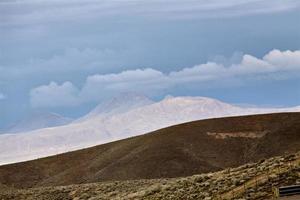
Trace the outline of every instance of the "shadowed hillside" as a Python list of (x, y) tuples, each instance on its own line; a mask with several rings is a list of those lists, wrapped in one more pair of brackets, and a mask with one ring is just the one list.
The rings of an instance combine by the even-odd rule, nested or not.
[(178, 125), (159, 130), (148, 134), (90, 148), (32, 161), (2, 166), (0, 168), (0, 183), (10, 186), (23, 187), (62, 185), (110, 180), (142, 179), (185, 176), (219, 170), (278, 155), (295, 152), (300, 149), (300, 113), (282, 113), (280, 114), (272, 114), (223, 118), (197, 121)]
[[(139, 200), (151, 200), (155, 199), (172, 200), (193, 199), (216, 200), (258, 200), (275, 199), (277, 196), (273, 189), (282, 186), (300, 184), (300, 151), (299, 153), (284, 156), (261, 160), (256, 163), (250, 163), (234, 168), (230, 168), (216, 172), (176, 178), (148, 179), (120, 181), (112, 181), (84, 184), (76, 184), (65, 186), (59, 186), (41, 187), (25, 189), (16, 189), (0, 185), (0, 199), (11, 200), (69, 200), (82, 199)], [(299, 200), (299, 195), (279, 199)]]

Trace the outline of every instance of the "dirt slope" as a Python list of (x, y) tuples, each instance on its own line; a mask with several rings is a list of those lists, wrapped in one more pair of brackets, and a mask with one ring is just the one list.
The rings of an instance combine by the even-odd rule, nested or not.
[[(90, 199), (117, 200), (156, 200), (160, 199), (167, 200), (197, 199), (212, 200), (220, 199), (225, 200), (239, 200), (243, 199), (252, 200), (259, 200), (274, 199), (276, 195), (273, 190), (281, 186), (300, 184), (300, 152), (292, 155), (281, 157), (273, 157), (269, 159), (260, 161), (256, 163), (250, 163), (234, 168), (230, 168), (213, 173), (201, 174), (186, 177), (166, 179), (151, 179), (120, 181), (113, 181), (63, 186), (42, 187), (27, 189), (20, 189), (4, 188), (4, 190), (0, 190), (0, 199), (11, 200), (69, 200), (80, 199), (85, 200)], [(300, 199), (298, 195), (281, 199)]]
[[(13, 185), (20, 188), (27, 187), (62, 185), (112, 180), (142, 179), (185, 176), (219, 170), (270, 157), (300, 151), (300, 113), (282, 113), (278, 114), (257, 115), (204, 120), (182, 124), (163, 129), (144, 135), (94, 147), (50, 157), (22, 163), (0, 166), (0, 183), (10, 186)], [(216, 133), (223, 136), (216, 137)]]

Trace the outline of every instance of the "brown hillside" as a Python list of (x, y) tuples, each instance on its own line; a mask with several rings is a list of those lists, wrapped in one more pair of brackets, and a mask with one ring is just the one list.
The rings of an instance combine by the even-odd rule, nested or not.
[[(84, 200), (88, 199), (115, 200), (190, 200), (194, 199), (209, 200), (266, 200), (277, 199), (274, 193), (274, 188), (291, 185), (300, 184), (300, 151), (296, 154), (278, 157), (274, 157), (254, 163), (250, 163), (234, 168), (230, 168), (213, 173), (201, 174), (186, 177), (172, 178), (131, 180), (123, 181), (111, 181), (83, 184), (76, 184), (65, 186), (59, 186), (41, 187), (25, 189), (17, 189), (4, 187), (0, 192), (0, 199), (11, 200), (71, 200), (80, 199)], [(278, 199), (299, 200), (299, 195)]]
[(10, 186), (23, 187), (61, 185), (93, 182), (107, 180), (117, 180), (187, 176), (231, 167), (273, 156), (300, 151), (300, 113), (282, 113), (280, 114), (271, 114), (203, 120), (173, 126), (144, 135), (73, 152), (22, 163), (0, 166), (0, 183)]

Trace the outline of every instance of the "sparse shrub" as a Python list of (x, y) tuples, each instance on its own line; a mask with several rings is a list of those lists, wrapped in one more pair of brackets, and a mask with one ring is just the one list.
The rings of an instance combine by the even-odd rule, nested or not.
[(162, 190), (162, 186), (160, 184), (156, 184), (151, 186), (146, 190), (144, 192), (144, 196), (147, 196), (152, 195), (161, 191)]

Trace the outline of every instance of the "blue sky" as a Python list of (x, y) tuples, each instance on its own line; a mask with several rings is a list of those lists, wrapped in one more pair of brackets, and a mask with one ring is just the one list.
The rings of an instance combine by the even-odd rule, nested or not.
[(53, 111), (71, 117), (77, 117), (85, 113), (103, 100), (120, 92), (133, 91), (142, 92), (155, 99), (162, 99), (166, 94), (176, 95), (209, 96), (233, 103), (275, 106), (289, 106), (300, 105), (300, 24), (300, 2), (296, 0), (276, 0), (272, 1), (262, 0), (213, 0), (209, 1), (199, 0), (189, 0), (185, 1), (173, 0), (164, 1), (160, 0), (149, 1), (143, 0), (89, 0), (85, 1), (75, 0), (1, 0), (0, 8), (0, 128), (7, 126), (33, 110)]

